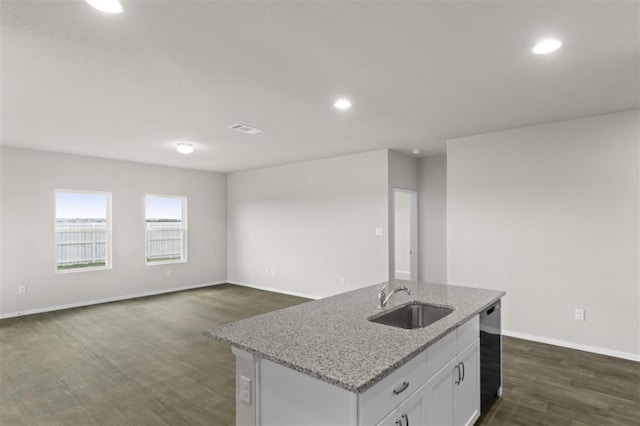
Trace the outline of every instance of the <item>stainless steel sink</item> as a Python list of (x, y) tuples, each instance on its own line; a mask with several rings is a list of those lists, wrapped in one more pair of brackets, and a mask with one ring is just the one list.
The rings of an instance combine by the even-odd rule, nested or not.
[(389, 311), (383, 314), (369, 318), (369, 321), (400, 328), (409, 329), (422, 328), (434, 323), (453, 312), (453, 309), (429, 305), (417, 302), (414, 302)]

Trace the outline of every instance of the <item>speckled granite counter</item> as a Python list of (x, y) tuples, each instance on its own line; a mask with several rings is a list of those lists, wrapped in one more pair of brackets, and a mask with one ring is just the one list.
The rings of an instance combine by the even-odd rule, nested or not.
[(389, 310), (415, 300), (426, 303), (454, 308), (451, 314), (425, 328), (407, 330), (371, 322), (367, 319), (383, 311), (378, 308), (378, 294), (384, 283), (283, 309), (231, 323), (205, 331), (205, 335), (243, 350), (257, 354), (267, 359), (352, 392), (361, 393), (398, 368), (417, 354), (472, 317), (502, 297), (505, 292), (473, 288), (402, 281), (398, 280), (389, 285), (391, 289), (401, 285), (407, 286), (411, 291), (411, 296), (403, 292), (394, 293), (384, 310)]

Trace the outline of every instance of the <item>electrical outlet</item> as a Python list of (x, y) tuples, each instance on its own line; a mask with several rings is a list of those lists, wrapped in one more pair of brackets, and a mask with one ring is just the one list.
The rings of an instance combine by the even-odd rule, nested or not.
[(172, 270), (170, 269), (169, 268), (166, 272), (166, 276), (168, 277), (172, 276)]
[(383, 228), (381, 227), (377, 227), (376, 226), (375, 231), (376, 236), (382, 236), (383, 234)]
[(24, 295), (26, 294), (28, 289), (26, 285), (22, 285), (18, 286), (18, 294), (20, 295)]
[(345, 278), (343, 277), (340, 278), (340, 283), (341, 285), (345, 285)]
[(275, 274), (275, 268), (272, 267), (270, 273), (271, 271), (271, 275), (274, 276)]
[(270, 268), (268, 267), (266, 268), (265, 269), (265, 275), (268, 275), (266, 276), (270, 275)]
[(575, 314), (575, 320), (581, 321), (585, 321), (585, 310), (583, 309), (576, 308), (575, 311), (574, 316)]
[(249, 405), (251, 404), (251, 379), (248, 378), (244, 376), (240, 376), (240, 400), (245, 403)]

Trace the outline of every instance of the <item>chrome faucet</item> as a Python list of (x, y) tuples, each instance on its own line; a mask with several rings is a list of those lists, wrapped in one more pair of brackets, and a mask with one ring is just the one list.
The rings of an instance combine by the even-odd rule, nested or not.
[(411, 294), (410, 290), (406, 287), (402, 286), (391, 291), (387, 296), (386, 292), (387, 286), (390, 284), (388, 283), (384, 285), (382, 289), (379, 293), (379, 304), (378, 308), (382, 309), (383, 308), (385, 307), (388, 301), (391, 297), (391, 296), (397, 292), (401, 291), (405, 291), (409, 295)]

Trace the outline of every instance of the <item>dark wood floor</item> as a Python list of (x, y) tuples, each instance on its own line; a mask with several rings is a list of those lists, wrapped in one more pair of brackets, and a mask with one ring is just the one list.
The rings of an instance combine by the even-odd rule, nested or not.
[[(234, 359), (228, 347), (203, 336), (200, 331), (216, 325), (303, 302), (304, 299), (229, 285), (214, 287), (0, 321), (0, 425), (234, 425)], [(477, 423), (481, 425), (640, 425), (640, 364), (511, 338), (504, 338), (504, 394)]]
[(224, 323), (300, 303), (305, 299), (228, 285), (213, 287), (0, 321), (0, 425), (192, 425), (230, 425), (235, 423), (234, 373), (236, 360), (228, 347), (202, 335), (203, 330)]
[(535, 425), (608, 426), (613, 425), (640, 426), (640, 363), (503, 336), (503, 397), (495, 399), (493, 404), (478, 421), (476, 425)]

